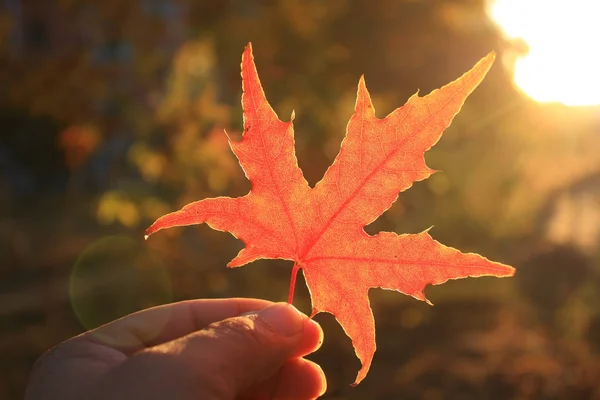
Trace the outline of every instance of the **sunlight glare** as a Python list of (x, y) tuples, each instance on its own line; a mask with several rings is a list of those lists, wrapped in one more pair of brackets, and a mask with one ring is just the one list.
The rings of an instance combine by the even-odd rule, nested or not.
[(523, 39), (529, 48), (528, 53), (517, 57), (514, 67), (514, 81), (517, 86), (535, 100), (541, 102), (558, 102), (570, 106), (599, 105), (600, 99), (600, 1), (594, 0), (490, 0), (488, 11), (490, 16), (501, 28), (508, 39)]

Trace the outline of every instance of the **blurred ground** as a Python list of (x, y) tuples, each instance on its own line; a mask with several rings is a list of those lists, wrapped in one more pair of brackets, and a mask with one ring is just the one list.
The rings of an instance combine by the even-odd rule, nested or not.
[[(318, 315), (326, 334), (324, 348), (311, 357), (326, 370), (329, 399), (600, 399), (600, 108), (537, 104), (512, 87), (509, 54), (513, 46), (487, 17), (483, 1), (318, 0), (212, 1), (170, 0), (2, 0), (0, 8), (0, 399), (21, 399), (31, 364), (43, 351), (65, 339), (107, 321), (145, 307), (188, 298), (242, 296), (286, 300), (291, 263), (259, 260), (249, 268), (226, 270), (225, 265), (242, 246), (229, 235), (202, 227), (168, 230), (143, 243), (143, 230), (158, 216), (199, 198), (243, 194), (250, 188), (226, 143), (223, 128), (235, 136), (241, 129), (239, 61), (244, 46), (251, 40), (266, 94), (283, 120), (294, 110), (298, 161), (311, 185), (319, 179), (335, 155), (351, 112), (359, 76), (364, 73), (380, 118), (404, 102), (418, 89), (424, 94), (456, 78), (493, 48), (499, 53), (499, 61), (433, 150), (426, 155), (430, 167), (443, 171), (409, 189), (368, 231), (418, 232), (434, 225), (430, 233), (444, 244), (516, 266), (516, 278), (453, 281), (427, 290), (435, 308), (397, 293), (371, 290), (371, 300), (376, 319), (378, 351), (367, 379), (358, 388), (349, 388), (359, 365), (348, 340), (330, 315)], [(306, 313), (311, 309), (306, 289), (300, 283), (295, 304)]]

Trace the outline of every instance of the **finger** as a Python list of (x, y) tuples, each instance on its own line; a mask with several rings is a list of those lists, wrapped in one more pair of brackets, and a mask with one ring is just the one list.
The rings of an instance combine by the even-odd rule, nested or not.
[(240, 396), (240, 400), (247, 400), (270, 399), (280, 400), (289, 399), (314, 399), (324, 394), (326, 390), (326, 381), (325, 376), (321, 368), (314, 362), (300, 358), (292, 358), (285, 363), (283, 367), (268, 379), (252, 387)]
[[(143, 393), (146, 398), (164, 398), (168, 397), (184, 399), (201, 398), (232, 399), (251, 386), (264, 381), (273, 375), (289, 360), (292, 355), (315, 346), (304, 341), (304, 330), (313, 330), (313, 338), (320, 328), (308, 327), (316, 324), (287, 303), (277, 303), (256, 313), (231, 318), (211, 324), (204, 329), (175, 340), (142, 351), (133, 356), (106, 375), (101, 386), (106, 395), (113, 399), (126, 398), (134, 393)], [(143, 384), (137, 386), (131, 377), (140, 374), (145, 377)]]
[(305, 356), (314, 352), (320, 348), (323, 342), (323, 332), (322, 328), (315, 320), (309, 319), (307, 323), (304, 324), (304, 330), (302, 338), (300, 343), (296, 349), (292, 354), (291, 357), (301, 357)]
[(173, 340), (202, 329), (214, 322), (237, 316), (241, 314), (265, 308), (273, 303), (269, 301), (257, 299), (233, 298), (229, 299), (204, 299), (185, 301), (160, 306), (140, 311), (127, 316), (80, 335), (76, 340), (89, 340), (95, 342), (100, 342), (130, 355), (143, 349)]

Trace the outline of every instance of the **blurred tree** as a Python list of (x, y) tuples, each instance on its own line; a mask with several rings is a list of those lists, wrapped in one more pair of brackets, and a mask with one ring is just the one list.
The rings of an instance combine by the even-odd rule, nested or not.
[[(250, 188), (228, 147), (225, 133), (239, 139), (241, 124), (239, 59), (244, 46), (252, 40), (259, 71), (267, 96), (284, 121), (294, 112), (298, 161), (311, 185), (317, 182), (336, 154), (354, 103), (359, 75), (364, 74), (380, 118), (421, 88), (422, 95), (457, 77), (492, 48), (501, 56), (506, 44), (486, 16), (484, 0), (437, 1), (363, 0), (234, 0), (212, 1), (174, 0), (2, 0), (0, 10), (0, 235), (0, 268), (1, 362), (0, 398), (19, 398), (31, 363), (40, 352), (83, 329), (71, 310), (67, 283), (77, 256), (106, 235), (125, 234), (141, 239), (143, 230), (154, 218), (200, 197), (244, 194)], [(356, 361), (347, 338), (328, 316), (319, 316), (327, 331), (325, 346), (314, 358), (326, 367), (331, 395), (340, 398), (397, 398), (400, 391), (408, 398), (573, 398), (598, 395), (598, 280), (600, 256), (598, 229), (599, 123), (597, 109), (570, 109), (555, 105), (542, 106), (525, 99), (513, 87), (500, 61), (479, 89), (475, 92), (437, 146), (427, 154), (428, 165), (444, 171), (402, 193), (393, 208), (367, 229), (418, 232), (435, 224), (432, 234), (448, 245), (475, 251), (518, 266), (530, 260), (514, 288), (509, 282), (452, 283), (431, 290), (430, 297), (441, 306), (432, 309), (391, 294), (372, 290), (372, 302), (378, 322), (379, 352), (371, 375), (358, 389), (348, 389)], [(261, 261), (252, 269), (222, 269), (241, 247), (233, 237), (202, 228), (167, 231), (143, 247), (167, 264), (174, 299), (219, 296), (249, 296), (283, 300), (289, 277), (286, 263)], [(564, 254), (539, 251), (557, 243), (574, 249), (565, 260)], [(308, 313), (308, 299), (301, 289), (296, 304)], [(546, 313), (553, 324), (536, 324)]]

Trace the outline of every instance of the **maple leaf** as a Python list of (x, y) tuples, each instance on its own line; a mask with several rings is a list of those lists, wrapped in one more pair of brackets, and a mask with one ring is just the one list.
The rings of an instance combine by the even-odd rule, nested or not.
[(482, 80), (494, 61), (493, 52), (485, 57), (459, 79), (423, 97), (414, 94), (406, 104), (382, 119), (377, 119), (363, 76), (359, 82), (355, 111), (351, 118), (339, 153), (321, 181), (311, 189), (299, 168), (295, 154), (292, 119), (282, 123), (268, 103), (259, 80), (249, 44), (242, 57), (241, 70), (243, 88), (244, 132), (240, 142), (230, 141), (230, 145), (252, 186), (249, 194), (238, 198), (220, 197), (201, 200), (187, 205), (180, 210), (161, 217), (145, 232), (147, 236), (164, 228), (206, 223), (214, 229), (230, 232), (246, 245), (227, 266), (238, 267), (261, 258), (294, 260), (289, 298), (291, 304), (298, 269), (303, 270), (312, 301), (312, 315), (323, 311), (333, 314), (351, 340), (362, 366), (353, 385), (358, 384), (367, 374), (376, 348), (374, 319), (368, 297), (368, 289), (376, 287), (398, 291), (427, 302), (424, 292), (425, 285), (443, 283), (450, 279), (485, 276), (510, 276), (515, 273), (512, 267), (491, 261), (477, 254), (466, 254), (435, 241), (427, 232), (401, 235), (390, 232), (368, 235), (363, 228), (375, 220), (393, 204), (400, 192), (435, 172), (426, 166), (423, 154), (436, 143), (467, 97)]

